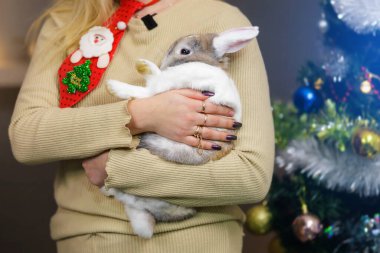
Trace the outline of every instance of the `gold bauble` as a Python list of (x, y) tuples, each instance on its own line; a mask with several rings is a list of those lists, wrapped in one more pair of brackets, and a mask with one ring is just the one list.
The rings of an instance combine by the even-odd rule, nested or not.
[(317, 79), (314, 83), (314, 88), (317, 90), (321, 90), (324, 83), (324, 82), (322, 78)]
[(286, 251), (282, 244), (281, 239), (277, 236), (270, 241), (268, 248), (269, 253), (286, 253)]
[(247, 219), (246, 224), (249, 230), (253, 233), (259, 235), (263, 235), (267, 233), (271, 230), (271, 227), (272, 215), (268, 207), (264, 205), (258, 205), (248, 210), (247, 215)]
[(352, 144), (355, 151), (358, 154), (365, 157), (371, 158), (380, 153), (380, 135), (373, 131), (368, 129), (359, 129), (354, 135), (352, 140)]
[(318, 217), (314, 215), (310, 214), (304, 214), (299, 216), (294, 220), (292, 225), (293, 231), (295, 235), (301, 242), (313, 241), (322, 230), (323, 227)]
[(365, 94), (369, 94), (372, 90), (372, 84), (367, 80), (366, 80), (362, 82), (360, 88), (361, 92)]

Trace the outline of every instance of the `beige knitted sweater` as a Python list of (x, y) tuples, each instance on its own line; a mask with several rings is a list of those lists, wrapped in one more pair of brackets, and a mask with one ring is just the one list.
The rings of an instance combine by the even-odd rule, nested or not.
[(195, 217), (181, 222), (167, 223), (159, 223), (155, 229), (155, 233), (170, 231), (201, 225), (230, 221), (242, 222), (245, 214), (235, 205), (258, 202), (265, 197), (271, 183), (274, 152), (274, 133), (266, 73), (257, 41), (251, 42), (248, 47), (232, 56), (229, 72), (236, 83), (240, 92), (243, 106), (243, 126), (239, 132), (235, 150), (220, 160), (197, 166), (181, 165), (165, 161), (151, 154), (146, 150), (137, 150), (138, 136), (132, 136), (125, 126), (131, 118), (126, 109), (127, 101), (121, 101), (109, 94), (105, 87), (105, 80), (112, 78), (133, 84), (144, 85), (143, 77), (136, 72), (134, 65), (137, 58), (145, 58), (159, 64), (169, 46), (178, 38), (187, 34), (211, 32), (220, 32), (230, 28), (251, 25), (246, 17), (237, 9), (221, 1), (211, 0), (184, 0), (154, 17), (159, 26), (151, 32), (147, 30), (141, 20), (134, 18), (130, 21), (128, 31), (123, 38), (112, 61), (98, 87), (73, 108), (60, 109), (57, 71), (65, 57), (56, 57), (50, 62), (46, 63), (46, 43), (52, 30), (64, 26), (67, 20), (62, 16), (52, 16), (45, 24), (40, 34), (35, 52), (19, 95), (9, 130), (9, 134), (14, 154), (18, 161), (28, 164), (46, 163), (52, 161), (60, 161), (60, 168), (55, 179), (55, 197), (58, 208), (51, 221), (52, 239), (60, 239), (82, 234), (98, 232), (109, 232), (131, 234), (122, 205), (114, 199), (103, 196), (98, 189), (89, 182), (81, 165), (82, 159), (94, 156), (106, 150), (111, 150), (107, 167), (108, 176), (105, 186), (121, 188), (131, 194), (162, 199), (172, 203), (190, 207), (197, 207), (198, 212)]

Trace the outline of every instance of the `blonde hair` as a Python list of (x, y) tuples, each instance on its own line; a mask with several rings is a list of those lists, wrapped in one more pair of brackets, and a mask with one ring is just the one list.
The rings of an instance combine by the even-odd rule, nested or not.
[(67, 21), (63, 27), (59, 29), (53, 30), (49, 37), (48, 45), (43, 48), (49, 48), (49, 52), (45, 52), (52, 56), (54, 56), (60, 53), (76, 48), (82, 35), (88, 31), (92, 27), (96, 25), (100, 25), (107, 20), (108, 17), (112, 14), (116, 0), (55, 0), (54, 4), (49, 8), (34, 22), (29, 30), (27, 37), (27, 41), (30, 53), (33, 53), (36, 43), (38, 35), (44, 22), (51, 16), (64, 16)]

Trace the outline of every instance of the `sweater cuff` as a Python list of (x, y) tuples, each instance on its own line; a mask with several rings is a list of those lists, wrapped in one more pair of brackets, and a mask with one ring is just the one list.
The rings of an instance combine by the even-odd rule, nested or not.
[(108, 146), (115, 148), (123, 147), (128, 148), (133, 148), (137, 147), (139, 143), (139, 139), (133, 137), (127, 125), (131, 122), (132, 117), (128, 110), (128, 104), (130, 99), (126, 100), (107, 105), (103, 105), (100, 113), (104, 116), (104, 119), (100, 125), (95, 126), (96, 130), (100, 135), (103, 129), (107, 129), (107, 132), (103, 132), (107, 136), (103, 139), (108, 142)]
[(121, 166), (126, 166), (128, 165), (125, 163), (121, 163), (121, 161), (125, 160), (120, 158), (127, 156), (125, 150), (119, 149), (111, 149), (108, 155), (108, 159), (106, 163), (106, 169), (107, 177), (104, 182), (104, 186), (107, 191), (110, 188), (118, 187), (116, 185), (124, 184), (125, 186), (125, 179), (126, 177), (125, 172), (126, 170), (121, 171), (123, 170), (117, 169)]

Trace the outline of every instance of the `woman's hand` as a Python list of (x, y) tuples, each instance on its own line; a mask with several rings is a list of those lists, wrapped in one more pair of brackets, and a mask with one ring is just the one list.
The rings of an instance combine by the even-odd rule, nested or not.
[(104, 182), (108, 175), (106, 171), (106, 164), (108, 159), (109, 151), (107, 151), (97, 156), (90, 158), (87, 159), (82, 162), (82, 165), (85, 171), (86, 175), (91, 183), (99, 187), (100, 187), (104, 186)]
[(203, 149), (211, 149), (218, 150), (222, 148), (211, 141), (227, 141), (236, 140), (236, 136), (232, 135), (227, 132), (218, 131), (209, 127), (228, 129), (237, 129), (242, 125), (234, 121), (232, 117), (234, 113), (232, 109), (224, 106), (216, 105), (206, 100), (213, 95), (211, 92), (200, 92), (189, 89), (180, 89), (165, 92), (148, 98), (131, 100), (128, 105), (129, 112), (132, 117), (131, 122), (127, 125), (133, 135), (145, 132), (154, 132), (169, 139), (195, 147), (199, 146), (199, 140), (194, 135), (199, 126), (203, 126), (201, 135), (203, 139), (202, 144)]

